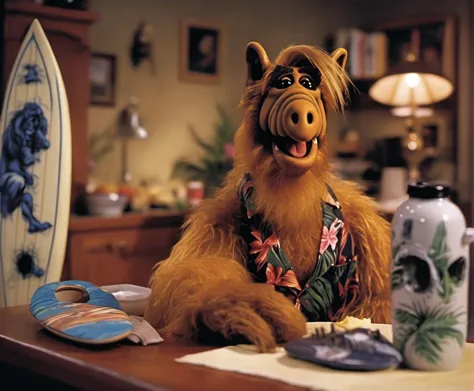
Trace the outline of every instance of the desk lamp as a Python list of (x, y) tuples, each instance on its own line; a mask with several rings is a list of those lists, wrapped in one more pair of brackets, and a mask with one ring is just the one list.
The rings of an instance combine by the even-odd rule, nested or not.
[(369, 91), (369, 96), (377, 102), (390, 106), (397, 112), (403, 111), (408, 112), (407, 121), (407, 132), (403, 141), (404, 155), (409, 167), (409, 180), (420, 180), (419, 165), (424, 158), (423, 141), (417, 129), (416, 122), (421, 106), (431, 105), (446, 99), (453, 93), (453, 84), (442, 73), (439, 66), (431, 62), (429, 63), (419, 58), (420, 36), (419, 30), (415, 29), (412, 34), (411, 50), (404, 60), (393, 67), (388, 73), (373, 84)]
[(148, 131), (141, 125), (138, 110), (139, 99), (135, 97), (131, 97), (126, 108), (121, 111), (119, 118), (118, 134), (122, 141), (121, 168), (122, 166), (122, 180), (126, 183), (130, 182), (132, 178), (130, 173), (128, 171), (128, 143), (131, 139), (142, 140), (148, 138)]

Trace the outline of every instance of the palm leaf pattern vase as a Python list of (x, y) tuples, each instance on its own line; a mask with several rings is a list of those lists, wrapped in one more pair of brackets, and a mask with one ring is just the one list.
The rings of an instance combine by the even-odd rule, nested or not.
[(431, 364), (437, 364), (443, 351), (442, 346), (448, 339), (454, 339), (461, 348), (464, 342), (464, 334), (457, 328), (459, 324), (459, 318), (464, 314), (461, 312), (451, 311), (441, 306), (438, 306), (432, 309), (425, 309), (423, 305), (416, 302), (409, 306), (402, 306), (395, 311), (395, 320), (399, 323), (400, 331), (395, 335), (394, 342), (394, 346), (405, 356), (407, 346), (411, 343), (416, 354)]

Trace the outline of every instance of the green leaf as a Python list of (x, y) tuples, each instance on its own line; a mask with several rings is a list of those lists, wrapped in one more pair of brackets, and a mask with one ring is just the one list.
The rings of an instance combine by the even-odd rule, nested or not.
[(277, 250), (276, 252), (274, 247), (272, 247), (270, 251), (268, 253), (268, 262), (274, 266), (275, 267), (281, 267), (283, 270), (283, 274), (284, 274), (291, 268), (289, 262), (285, 262), (285, 261), (282, 257), (282, 253)]
[(429, 255), (433, 260), (437, 269), (442, 270), (446, 269), (449, 256), (449, 250), (446, 243), (446, 229), (444, 221), (441, 221), (437, 226), (431, 247), (429, 251)]
[(329, 274), (330, 279), (333, 284), (337, 284), (339, 281), (342, 275), (349, 269), (348, 275), (351, 275), (354, 270), (350, 270), (352, 269), (356, 266), (355, 262), (350, 262), (345, 264), (332, 266), (327, 274)]
[(331, 265), (334, 265), (336, 260), (336, 255), (334, 251), (330, 248), (329, 248), (321, 255), (320, 255), (317, 261), (313, 275), (317, 278), (323, 275), (330, 269)]
[(403, 325), (415, 326), (418, 327), (422, 321), (419, 316), (415, 313), (405, 310), (401, 309), (397, 309), (395, 312), (395, 318), (397, 322)]
[(441, 297), (447, 302), (450, 300), (454, 292), (455, 282), (450, 277), (447, 271), (450, 254), (449, 248), (447, 247), (446, 240), (446, 229), (444, 221), (441, 221), (437, 226), (431, 247), (429, 251), (429, 255), (433, 261), (441, 281), (442, 289)]
[[(327, 314), (327, 312), (331, 305), (334, 298), (334, 296), (331, 283), (324, 278), (319, 278), (310, 285), (306, 292), (303, 296), (302, 305), (310, 312), (316, 312), (316, 315), (320, 318), (324, 318)], [(303, 299), (308, 299), (310, 303), (309, 309), (305, 304), (305, 300)]]
[(438, 327), (435, 329), (427, 329), (429, 330), (423, 329), (423, 330), (434, 339), (436, 339), (443, 340), (448, 338), (455, 339), (459, 346), (462, 347), (464, 343), (464, 339), (465, 339), (462, 333), (458, 330), (452, 327)]
[(329, 205), (325, 204), (323, 206), (323, 220), (324, 226), (326, 226), (329, 230), (329, 228), (334, 221), (336, 217), (333, 212), (332, 208)]
[(187, 159), (182, 159), (176, 163), (171, 177), (182, 177), (188, 180), (200, 180), (204, 182), (207, 196), (214, 191), (215, 188), (221, 187), (227, 174), (233, 168), (233, 160), (226, 155), (225, 150), (225, 145), (233, 142), (235, 127), (223, 108), (219, 105), (217, 108), (219, 120), (215, 126), (215, 130), (211, 141), (204, 140), (192, 126), (188, 126), (192, 137), (204, 153), (203, 157), (197, 162), (192, 162)]
[(417, 332), (414, 339), (414, 348), (416, 353), (429, 363), (434, 364), (439, 360), (439, 354), (443, 351), (438, 341), (435, 340), (428, 335), (423, 333)]
[(407, 326), (399, 328), (398, 332), (395, 335), (393, 344), (395, 348), (396, 349), (401, 353), (403, 353), (404, 348), (409, 338), (415, 333), (417, 329), (416, 326), (410, 325)]
[(215, 148), (210, 144), (206, 142), (199, 136), (194, 128), (195, 127), (189, 126), (189, 129), (193, 139), (205, 152), (212, 156), (217, 156), (218, 154)]
[(454, 292), (454, 283), (450, 276), (447, 274), (445, 274), (442, 279), (442, 285), (443, 289), (441, 295), (445, 302), (449, 302)]
[(183, 176), (189, 180), (196, 180), (201, 178), (205, 172), (204, 168), (192, 163), (182, 160), (180, 160), (175, 163), (171, 177), (174, 178), (178, 177)]

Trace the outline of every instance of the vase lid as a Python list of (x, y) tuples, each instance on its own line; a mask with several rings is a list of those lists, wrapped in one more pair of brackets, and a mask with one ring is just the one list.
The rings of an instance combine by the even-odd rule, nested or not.
[(427, 199), (433, 199), (446, 198), (451, 195), (451, 188), (445, 185), (433, 183), (419, 182), (409, 183), (407, 192), (410, 198)]

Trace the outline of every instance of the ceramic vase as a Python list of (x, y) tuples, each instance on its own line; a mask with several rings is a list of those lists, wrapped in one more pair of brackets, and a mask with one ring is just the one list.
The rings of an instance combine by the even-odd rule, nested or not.
[(474, 237), (472, 228), (467, 228), (462, 212), (449, 198), (449, 188), (418, 183), (408, 186), (409, 199), (397, 209), (392, 222), (392, 253), (391, 276), (392, 324), (394, 345), (403, 356), (404, 362), (408, 367), (421, 370), (438, 371), (455, 369), (460, 364), (463, 346), (467, 336), (468, 307), (469, 244)]

